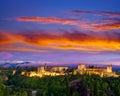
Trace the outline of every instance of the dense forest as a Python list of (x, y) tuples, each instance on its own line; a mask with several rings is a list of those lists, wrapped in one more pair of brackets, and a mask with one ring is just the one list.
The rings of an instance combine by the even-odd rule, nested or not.
[[(18, 74), (13, 75), (9, 72), (4, 72), (0, 71), (0, 96), (30, 96), (32, 90), (36, 90), (37, 92), (36, 96), (120, 96), (120, 77), (116, 78), (112, 77), (101, 77), (97, 75), (83, 74), (75, 74), (77, 75), (70, 74), (63, 76), (54, 76), (56, 77), (49, 76), (41, 77), (43, 78), (37, 77), (30, 77), (22, 76)], [(9, 77), (6, 80), (5, 76)]]

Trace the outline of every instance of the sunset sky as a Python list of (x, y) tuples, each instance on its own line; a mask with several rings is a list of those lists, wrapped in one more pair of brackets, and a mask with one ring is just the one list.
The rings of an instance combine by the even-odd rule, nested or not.
[(80, 63), (91, 64), (105, 64), (120, 65), (120, 0), (0, 0), (0, 62), (7, 61), (29, 61), (42, 63), (55, 64), (76, 64)]

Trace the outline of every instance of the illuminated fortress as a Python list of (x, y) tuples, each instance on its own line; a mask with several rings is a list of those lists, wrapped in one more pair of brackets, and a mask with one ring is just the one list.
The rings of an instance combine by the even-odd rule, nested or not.
[[(26, 75), (30, 77), (35, 76), (43, 77), (44, 76), (54, 76), (65, 75), (67, 71), (69, 68), (68, 67), (56, 66), (49, 66), (46, 65), (38, 67), (36, 71), (34, 71), (26, 72)], [(107, 76), (111, 76), (118, 77), (118, 75), (114, 72), (112, 70), (112, 66), (110, 65), (105, 68), (99, 68), (89, 67), (85, 67), (87, 66), (83, 64), (79, 64), (77, 69), (74, 69), (73, 73), (74, 75), (78, 73), (81, 74), (96, 74), (102, 76), (100, 77)], [(22, 72), (21, 75), (25, 75), (25, 72)], [(69, 72), (69, 74), (72, 74), (72, 72)]]
[(64, 71), (68, 69), (68, 67), (51, 67), (44, 65), (46, 66), (41, 66), (37, 68), (37, 72), (33, 71), (30, 72), (26, 75), (32, 77), (33, 76), (37, 76), (41, 77), (46, 76), (52, 76), (65, 75)]
[(93, 68), (95, 67), (91, 68), (87, 68), (84, 64), (79, 64), (78, 67), (77, 72), (80, 73), (94, 74), (97, 74), (101, 76), (118, 76), (115, 74), (116, 73), (112, 71), (112, 66), (110, 65), (105, 68)]

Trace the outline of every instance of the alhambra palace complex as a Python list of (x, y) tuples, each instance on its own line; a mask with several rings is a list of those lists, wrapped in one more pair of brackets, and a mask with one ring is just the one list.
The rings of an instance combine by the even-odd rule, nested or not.
[(41, 66), (37, 68), (37, 72), (33, 71), (27, 73), (27, 76), (31, 76), (29, 77), (36, 76), (42, 77), (45, 76), (52, 76), (65, 75), (64, 71), (68, 69), (68, 67), (53, 67), (45, 65), (46, 66)]
[[(43, 77), (44, 76), (55, 76), (68, 74), (65, 72), (70, 68), (66, 67), (59, 67), (51, 66), (53, 67), (49, 66), (45, 65), (46, 66), (41, 66), (37, 68), (37, 71), (35, 71), (27, 72), (26, 75), (30, 77), (35, 76)], [(118, 75), (114, 72), (112, 70), (112, 66), (110, 65), (105, 68), (87, 68), (86, 65), (82, 64), (79, 64), (77, 69), (74, 69), (73, 74), (78, 74), (76, 73), (82, 74), (86, 73), (87, 74), (96, 74), (102, 76), (100, 77), (107, 76), (112, 76), (116, 77), (120, 76)], [(25, 72), (22, 72), (21, 75), (25, 75)], [(70, 74), (72, 74), (71, 71)]]
[(83, 64), (79, 64), (78, 67), (77, 71), (80, 73), (84, 73), (93, 74), (97, 74), (101, 76), (101, 77), (106, 76), (118, 76), (113, 72), (112, 71), (112, 66), (110, 65), (105, 68), (88, 68)]

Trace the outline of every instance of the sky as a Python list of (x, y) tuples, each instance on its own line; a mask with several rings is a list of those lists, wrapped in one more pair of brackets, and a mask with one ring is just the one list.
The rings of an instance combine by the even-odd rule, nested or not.
[(120, 65), (120, 5), (120, 0), (1, 0), (0, 5), (0, 62), (5, 62), (9, 61), (11, 62), (26, 61), (30, 61), (35, 63), (39, 63), (43, 64), (43, 63), (60, 65), (69, 64), (77, 64), (82, 63), (86, 64), (109, 65), (109, 64), (116, 65)]

